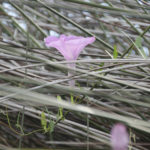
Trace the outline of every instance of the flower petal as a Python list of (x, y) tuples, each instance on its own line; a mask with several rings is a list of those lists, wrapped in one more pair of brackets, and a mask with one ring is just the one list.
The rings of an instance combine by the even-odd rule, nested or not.
[(52, 42), (54, 42), (58, 40), (58, 38), (54, 36), (49, 36), (45, 38), (44, 41), (47, 47), (49, 47), (50, 46)]
[(127, 150), (128, 145), (129, 141), (129, 136), (127, 132), (126, 127), (122, 124), (119, 123), (117, 124), (112, 128), (111, 133), (111, 142), (113, 150)]
[(62, 39), (52, 36), (48, 36), (48, 37), (44, 39), (45, 45), (48, 47), (53, 47), (56, 48), (64, 57), (66, 54), (64, 45), (64, 41)]
[(86, 46), (89, 44), (93, 43), (95, 40), (95, 38), (93, 37), (86, 37), (88, 38), (80, 37), (70, 36), (65, 42), (66, 50), (69, 54), (70, 52), (68, 51), (71, 51), (72, 56), (72, 60), (76, 60), (78, 57), (80, 53), (85, 47)]
[(53, 36), (48, 36), (48, 37), (44, 39), (45, 45), (49, 47), (53, 47), (57, 49), (62, 54), (66, 60), (76, 60), (78, 57), (83, 48), (89, 44), (93, 43), (95, 40), (95, 38), (93, 37), (89, 37), (85, 38), (80, 36), (76, 36), (70, 35), (71, 36), (62, 35), (58, 38)]

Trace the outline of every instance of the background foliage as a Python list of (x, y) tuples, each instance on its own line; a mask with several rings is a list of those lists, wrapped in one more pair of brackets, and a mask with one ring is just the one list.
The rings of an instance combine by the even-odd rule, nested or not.
[[(8, 0), (0, 0), (0, 100), (0, 149), (24, 148), (77, 149), (110, 149), (110, 131), (114, 123), (121, 122), (127, 125), (130, 136), (130, 141), (129, 150), (148, 150), (150, 146), (150, 126), (149, 122), (150, 118), (150, 70), (149, 66), (150, 62), (149, 56), (150, 44), (150, 5), (149, 1), (139, 0), (90, 0)], [(72, 68), (67, 68), (66, 62), (57, 50), (53, 48), (46, 48), (43, 41), (46, 36), (51, 35), (59, 36), (61, 34), (83, 36), (96, 36), (96, 42), (85, 48), (76, 62), (77, 64), (73, 77), (68, 78), (67, 73)], [(66, 82), (71, 79), (76, 79), (76, 87), (69, 87), (68, 82)]]

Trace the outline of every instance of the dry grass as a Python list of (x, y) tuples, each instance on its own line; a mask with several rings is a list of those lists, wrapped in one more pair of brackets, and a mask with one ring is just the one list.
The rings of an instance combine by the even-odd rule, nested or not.
[[(0, 144), (1, 149), (20, 148), (26, 148), (79, 149), (110, 149), (110, 132), (112, 125), (118, 122), (122, 122), (128, 126), (128, 130), (131, 138), (130, 148), (133, 150), (149, 150), (150, 128), (149, 122), (150, 118), (150, 66), (150, 60), (149, 56), (150, 44), (150, 9), (148, 1), (140, 2), (136, 0), (127, 1), (121, 0), (113, 1), (115, 0), (92, 0), (92, 2), (88, 2), (76, 0), (9, 0), (1, 0), (0, 3), (0, 83)], [(66, 67), (66, 62), (58, 51), (53, 48), (46, 49), (43, 40), (49, 34), (61, 34), (85, 36), (96, 36), (96, 42), (85, 48), (76, 62), (77, 66), (75, 70)], [(54, 131), (45, 133), (41, 125), (41, 115), (43, 111), (48, 122), (55, 126)], [(76, 87), (69, 87), (68, 80), (72, 79), (76, 79)], [(67, 74), (68, 70), (74, 70), (74, 76), (68, 78)], [(58, 116), (58, 112), (63, 107), (63, 117)], [(114, 47), (118, 48), (115, 59)], [(58, 95), (62, 97), (58, 102)], [(142, 49), (147, 49), (145, 54)], [(71, 103), (71, 98), (74, 104)]]

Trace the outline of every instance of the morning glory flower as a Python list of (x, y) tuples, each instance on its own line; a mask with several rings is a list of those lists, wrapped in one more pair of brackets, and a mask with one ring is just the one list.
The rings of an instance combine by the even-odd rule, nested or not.
[[(57, 49), (64, 57), (67, 61), (69, 61), (76, 60), (78, 57), (80, 53), (84, 48), (86, 46), (89, 44), (93, 43), (95, 41), (95, 37), (88, 37), (84, 38), (86, 37), (77, 36), (69, 35), (71, 36), (61, 35), (60, 37), (50, 36), (46, 37), (44, 40), (46, 46), (49, 47), (53, 47)], [(72, 68), (75, 68), (75, 63), (68, 63), (68, 66)], [(73, 86), (75, 85), (75, 81), (73, 80), (71, 81), (69, 81), (69, 85)], [(68, 72), (68, 75), (70, 76), (73, 74), (70, 72)]]
[(126, 129), (126, 126), (120, 123), (119, 123), (115, 125), (114, 126), (111, 131), (111, 143), (113, 150), (127, 150), (128, 148), (129, 140), (129, 136)]

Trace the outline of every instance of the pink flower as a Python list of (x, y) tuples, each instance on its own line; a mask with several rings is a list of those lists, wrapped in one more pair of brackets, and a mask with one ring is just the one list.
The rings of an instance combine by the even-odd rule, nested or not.
[[(67, 61), (76, 60), (78, 57), (80, 53), (84, 48), (86, 46), (89, 44), (93, 43), (95, 41), (95, 37), (89, 37), (85, 38), (80, 36), (75, 36), (69, 35), (71, 36), (62, 35), (58, 38), (54, 36), (49, 36), (44, 39), (44, 41), (47, 47), (53, 47), (57, 49), (64, 57)], [(75, 68), (75, 63), (69, 63), (68, 66), (72, 68)], [(73, 86), (75, 85), (75, 81), (69, 81), (69, 83), (72, 87)], [(69, 73), (68, 73), (69, 76), (73, 74)]]
[(113, 150), (127, 150), (129, 141), (129, 136), (127, 132), (126, 128), (123, 124), (119, 123), (115, 125), (114, 126), (111, 131), (111, 142)]

